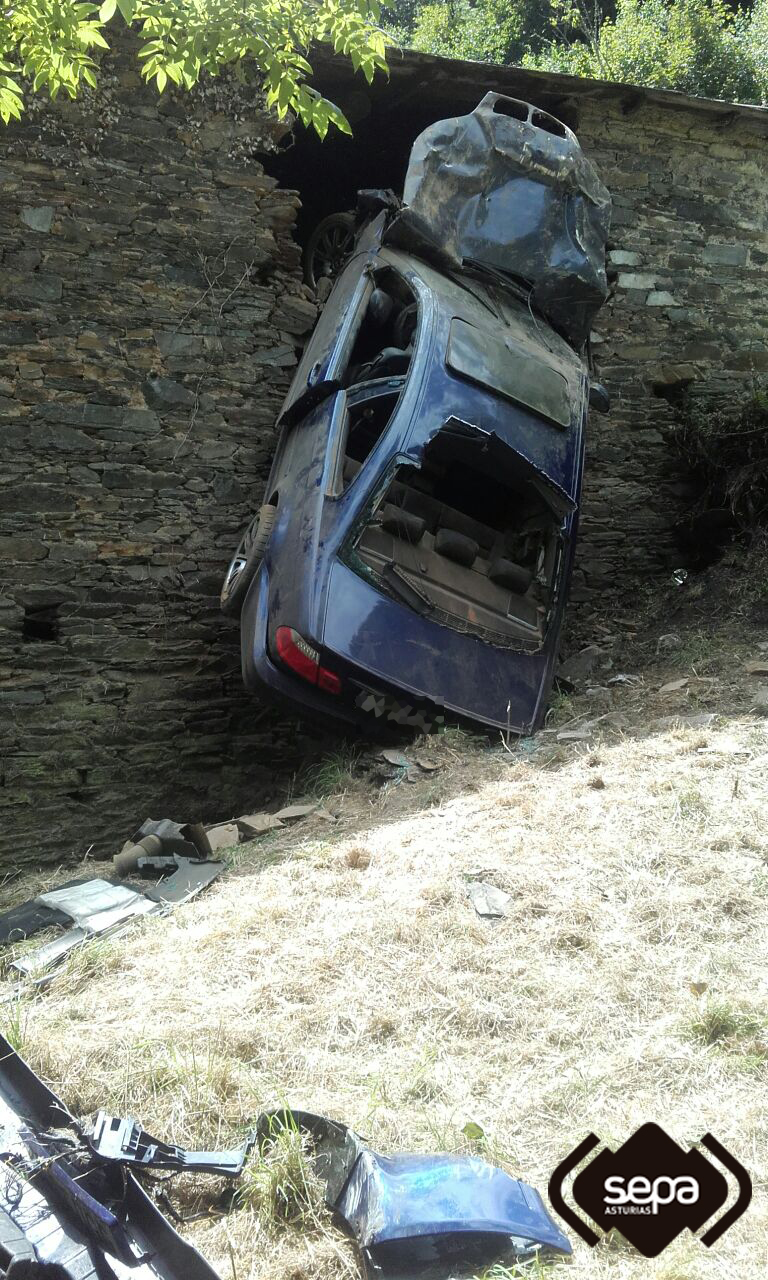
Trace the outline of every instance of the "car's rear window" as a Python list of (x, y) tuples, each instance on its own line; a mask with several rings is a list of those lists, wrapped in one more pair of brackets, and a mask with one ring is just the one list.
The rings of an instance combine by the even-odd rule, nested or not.
[(512, 342), (506, 343), (485, 329), (480, 329), (459, 318), (454, 318), (451, 323), (447, 360), (448, 366), (455, 372), (532, 410), (547, 420), (561, 427), (567, 427), (571, 420), (571, 402), (568, 383), (565, 377), (550, 365)]

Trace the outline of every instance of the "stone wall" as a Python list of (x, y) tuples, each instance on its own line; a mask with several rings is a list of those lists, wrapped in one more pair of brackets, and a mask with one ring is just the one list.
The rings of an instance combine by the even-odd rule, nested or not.
[[(299, 251), (292, 234), (299, 200), (263, 172), (281, 132), (254, 92), (223, 81), (181, 99), (144, 90), (129, 61), (109, 63), (100, 89), (79, 103), (36, 108), (29, 120), (0, 134), (0, 408), (3, 468), (0, 477), (0, 865), (110, 851), (146, 816), (222, 817), (264, 795), (275, 768), (292, 769), (303, 753), (294, 726), (241, 691), (237, 629), (217, 611), (218, 588), (239, 531), (257, 504), (274, 443), (274, 420), (301, 342), (316, 316), (314, 303), (300, 282)], [(768, 260), (766, 115), (720, 112), (562, 89), (562, 106), (614, 196), (612, 265), (616, 290), (599, 319), (594, 353), (613, 398), (613, 413), (590, 423), (582, 532), (573, 600), (602, 601), (668, 572), (677, 555), (671, 531), (685, 488), (663, 436), (672, 414), (669, 391), (690, 382), (704, 406), (708, 397), (743, 397), (768, 364), (765, 288)], [(360, 174), (368, 185), (384, 163), (376, 140), (400, 131), (403, 155), (423, 120), (470, 108), (492, 86), (560, 110), (549, 78), (409, 56), (369, 91), (356, 87), (355, 139), (325, 144), (299, 139), (290, 181), (343, 207)]]
[(268, 787), (273, 766), (295, 750), (283, 725), (241, 691), (237, 626), (222, 619), (217, 606), (223, 567), (256, 503), (274, 443), (274, 422), (302, 336), (315, 320), (315, 306), (300, 280), (299, 251), (291, 235), (299, 202), (244, 155), (273, 148), (281, 131), (254, 94), (225, 84), (180, 100), (145, 90), (128, 62), (109, 63), (99, 94), (43, 111), (0, 136), (0, 405), (2, 457), (0, 476), (0, 869), (38, 858), (72, 859), (90, 848), (110, 853), (145, 816), (222, 816)]
[(768, 200), (768, 111), (741, 118), (724, 113), (719, 120), (699, 111), (666, 109), (650, 103), (626, 114), (626, 102), (596, 102), (588, 98), (577, 104), (579, 136), (613, 195), (611, 266), (616, 275), (613, 294), (597, 321), (594, 350), (600, 374), (610, 390), (613, 403), (610, 416), (592, 415), (588, 439), (580, 549), (572, 596), (575, 601), (648, 581), (681, 561), (673, 530), (688, 488), (666, 440), (676, 392), (687, 385), (703, 413), (713, 401), (741, 402), (768, 371)]

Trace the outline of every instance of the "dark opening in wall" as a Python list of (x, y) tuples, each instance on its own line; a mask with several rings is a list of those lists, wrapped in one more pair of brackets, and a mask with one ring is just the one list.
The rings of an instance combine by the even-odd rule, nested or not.
[[(313, 85), (343, 109), (352, 128), (352, 136), (331, 128), (322, 143), (313, 132), (298, 125), (285, 137), (278, 153), (264, 159), (265, 170), (285, 188), (298, 190), (303, 205), (297, 221), (297, 237), (303, 246), (316, 225), (329, 214), (355, 209), (358, 189), (390, 188), (401, 196), (411, 147), (417, 136), (433, 122), (472, 111), (489, 90), (531, 102), (540, 109), (533, 122), (556, 134), (563, 134), (559, 121), (574, 130), (578, 128), (578, 113), (572, 100), (540, 88), (533, 98), (534, 87), (528, 80), (524, 86), (507, 83), (512, 74), (508, 68), (499, 68), (498, 84), (485, 67), (482, 74), (458, 80), (446, 78), (438, 66), (431, 75), (420, 60), (410, 64), (408, 58), (394, 58), (390, 77), (377, 76), (372, 84), (364, 87), (344, 60), (325, 60), (313, 57)], [(527, 110), (502, 100), (494, 110), (527, 118)]]
[(36, 606), (29, 606), (25, 608), (22, 630), (22, 640), (29, 642), (55, 642), (59, 641), (60, 627), (58, 612), (59, 605)]

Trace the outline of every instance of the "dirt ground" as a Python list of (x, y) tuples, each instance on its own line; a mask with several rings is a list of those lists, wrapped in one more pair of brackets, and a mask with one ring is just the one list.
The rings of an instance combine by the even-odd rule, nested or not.
[[(83, 949), (41, 993), (1, 1007), (0, 1025), (78, 1115), (103, 1107), (136, 1116), (156, 1135), (187, 1146), (234, 1145), (264, 1107), (288, 1102), (353, 1125), (380, 1151), (472, 1151), (545, 1190), (553, 1167), (590, 1131), (615, 1146), (644, 1121), (654, 1120), (684, 1145), (711, 1131), (751, 1171), (756, 1195), (746, 1214), (710, 1251), (686, 1233), (652, 1262), (614, 1236), (592, 1250), (574, 1238), (574, 1259), (540, 1271), (555, 1280), (710, 1280), (768, 1273), (768, 1090), (768, 720), (754, 710), (760, 680), (744, 664), (768, 657), (768, 628), (708, 622), (696, 612), (664, 626), (651, 613), (590, 619), (588, 636), (601, 651), (575, 694), (557, 694), (544, 732), (509, 747), (452, 731), (407, 750), (439, 767), (407, 774), (376, 759), (376, 750), (342, 749), (297, 781), (296, 790), (321, 795), (334, 821), (316, 816), (233, 849), (229, 874), (167, 919), (151, 919), (122, 937)], [(351, 1246), (322, 1219), (279, 1226), (264, 1208), (264, 1182), (256, 1167), (241, 1209), (185, 1229), (225, 1280), (322, 1280), (359, 1275)], [(476, 915), (466, 885), (477, 877), (510, 894), (506, 918), (491, 922)], [(181, 1211), (215, 1205), (222, 1187), (209, 1181), (170, 1186), (171, 1200)], [(7, 884), (4, 896), (19, 901), (63, 876), (61, 871)]]

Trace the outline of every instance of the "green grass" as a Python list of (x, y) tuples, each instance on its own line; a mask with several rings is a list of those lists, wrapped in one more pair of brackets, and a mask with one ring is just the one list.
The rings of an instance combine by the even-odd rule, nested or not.
[(17, 997), (0, 1007), (0, 1031), (17, 1053), (24, 1056), (29, 1021), (30, 1007), (28, 1002), (22, 997)]
[(768, 1030), (766, 1019), (760, 1017), (753, 1011), (748, 1011), (722, 998), (713, 998), (701, 1002), (697, 1015), (690, 1021), (690, 1032), (693, 1037), (708, 1046), (733, 1046), (740, 1041), (750, 1040)]
[(477, 1274), (472, 1280), (544, 1280), (552, 1275), (552, 1263), (533, 1256), (530, 1260), (510, 1265), (497, 1263)]
[(328, 1214), (325, 1206), (323, 1185), (312, 1168), (307, 1137), (299, 1129), (289, 1111), (286, 1111), (286, 1125), (273, 1121), (273, 1132), (264, 1145), (261, 1155), (252, 1159), (244, 1171), (236, 1198), (240, 1205), (251, 1209), (266, 1229), (285, 1225), (317, 1227)]
[(317, 764), (307, 769), (303, 779), (306, 790), (315, 797), (322, 798), (347, 790), (355, 783), (356, 771), (362, 753), (358, 747), (345, 744), (335, 752), (331, 753)]

